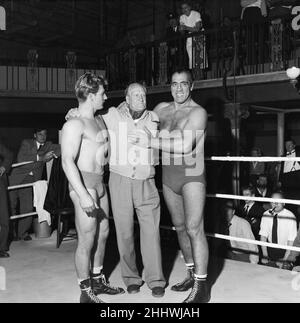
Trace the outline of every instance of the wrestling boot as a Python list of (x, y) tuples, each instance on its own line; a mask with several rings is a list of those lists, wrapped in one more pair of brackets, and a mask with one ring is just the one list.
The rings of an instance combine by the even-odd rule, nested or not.
[(184, 303), (208, 303), (210, 299), (210, 293), (208, 285), (206, 281), (194, 279), (194, 284), (191, 292), (187, 298), (182, 302)]
[(80, 303), (104, 303), (103, 301), (99, 299), (93, 291), (91, 287), (91, 284), (90, 279), (86, 279), (80, 283), (81, 294), (80, 299)]
[(121, 294), (125, 293), (125, 290), (123, 288), (110, 286), (108, 282), (106, 281), (105, 276), (102, 272), (99, 276), (99, 274), (93, 274), (91, 275), (92, 279), (91, 278), (93, 292), (97, 295), (102, 294), (114, 295)]
[(172, 286), (171, 289), (173, 291), (179, 292), (183, 292), (188, 290), (193, 287), (194, 284), (193, 269), (188, 269), (188, 274), (186, 278), (183, 281)]

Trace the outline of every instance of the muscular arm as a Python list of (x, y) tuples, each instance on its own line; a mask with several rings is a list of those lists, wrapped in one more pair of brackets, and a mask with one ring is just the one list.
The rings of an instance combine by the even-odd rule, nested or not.
[[(201, 108), (194, 108), (191, 112), (183, 128), (183, 129), (170, 132), (170, 136), (167, 138), (156, 137), (158, 138), (152, 138), (151, 143), (151, 148), (158, 149), (167, 152), (178, 154), (186, 154), (191, 153), (200, 140), (203, 136), (206, 128), (207, 120), (207, 114), (205, 110)], [(154, 110), (158, 112), (161, 107), (158, 107)]]
[(69, 181), (73, 187), (78, 196), (81, 197), (87, 195), (88, 193), (83, 184), (81, 180), (79, 172), (75, 162), (76, 157), (79, 151), (80, 146), (81, 142), (81, 138), (83, 133), (83, 126), (82, 122), (78, 119), (73, 119), (64, 124), (62, 131), (61, 144), (62, 162), (62, 166), (65, 173)]

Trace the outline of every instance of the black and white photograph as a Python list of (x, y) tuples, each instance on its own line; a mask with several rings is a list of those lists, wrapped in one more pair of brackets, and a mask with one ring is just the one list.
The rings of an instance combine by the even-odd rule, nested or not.
[(94, 303), (94, 319), (198, 319), (203, 317), (201, 303), (300, 303), (300, 0), (0, 0), (0, 303)]

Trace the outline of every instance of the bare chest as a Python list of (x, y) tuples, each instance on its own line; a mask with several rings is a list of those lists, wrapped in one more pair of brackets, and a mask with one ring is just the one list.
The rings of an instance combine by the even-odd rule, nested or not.
[(159, 117), (160, 121), (160, 130), (166, 130), (170, 132), (176, 130), (183, 130), (186, 124), (188, 119), (188, 115), (187, 111), (179, 111), (169, 110), (167, 111), (163, 111), (160, 115)]
[(96, 146), (108, 142), (109, 138), (107, 129), (102, 119), (98, 119), (97, 121), (95, 120), (85, 120), (85, 129), (83, 137), (83, 140), (87, 141), (95, 145)]

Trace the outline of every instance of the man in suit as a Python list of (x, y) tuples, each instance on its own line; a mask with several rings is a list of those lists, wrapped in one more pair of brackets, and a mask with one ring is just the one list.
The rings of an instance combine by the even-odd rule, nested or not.
[[(246, 200), (244, 205), (243, 206), (239, 211), (239, 216), (243, 217), (244, 218), (250, 223), (251, 227), (251, 228), (256, 239), (260, 238), (259, 237), (259, 233), (261, 218), (264, 212), (265, 211), (260, 203), (249, 200)], [(247, 186), (242, 188), (242, 195), (246, 197), (246, 196), (253, 197), (255, 196), (255, 191), (253, 187), (251, 186)]]
[[(268, 178), (266, 174), (260, 174), (257, 179), (255, 189), (255, 196), (258, 197), (263, 197), (267, 198), (271, 197), (272, 192), (270, 188), (268, 186)], [(268, 203), (261, 203), (262, 207), (263, 205), (264, 210), (266, 210), (270, 208), (270, 203), (266, 202)]]
[[(34, 132), (34, 139), (25, 139), (21, 144), (17, 157), (17, 163), (32, 161), (32, 163), (13, 169), (10, 178), (10, 185), (18, 185), (32, 183), (46, 178), (46, 169), (45, 167), (47, 162), (60, 155), (60, 145), (54, 144), (47, 140), (47, 130), (43, 129), (36, 129)], [(33, 211), (33, 198), (32, 187), (20, 189), (11, 191), (10, 196), (12, 214), (16, 214), (16, 209), (18, 198), (20, 205), (20, 214), (29, 213)], [(31, 238), (28, 234), (28, 230), (30, 229), (32, 222), (32, 216), (20, 219), (18, 223), (18, 231), (16, 239), (18, 240), (22, 239), (27, 240), (31, 240)]]
[(8, 248), (7, 244), (9, 229), (9, 209), (8, 205), (7, 182), (7, 174), (11, 167), (13, 158), (13, 154), (0, 142), (0, 208), (1, 206), (0, 215), (0, 258), (6, 258), (10, 256), (7, 252)]
[(268, 186), (268, 182), (267, 175), (265, 174), (260, 174), (257, 179), (255, 189), (255, 196), (260, 197), (271, 197), (272, 192), (271, 191)]

